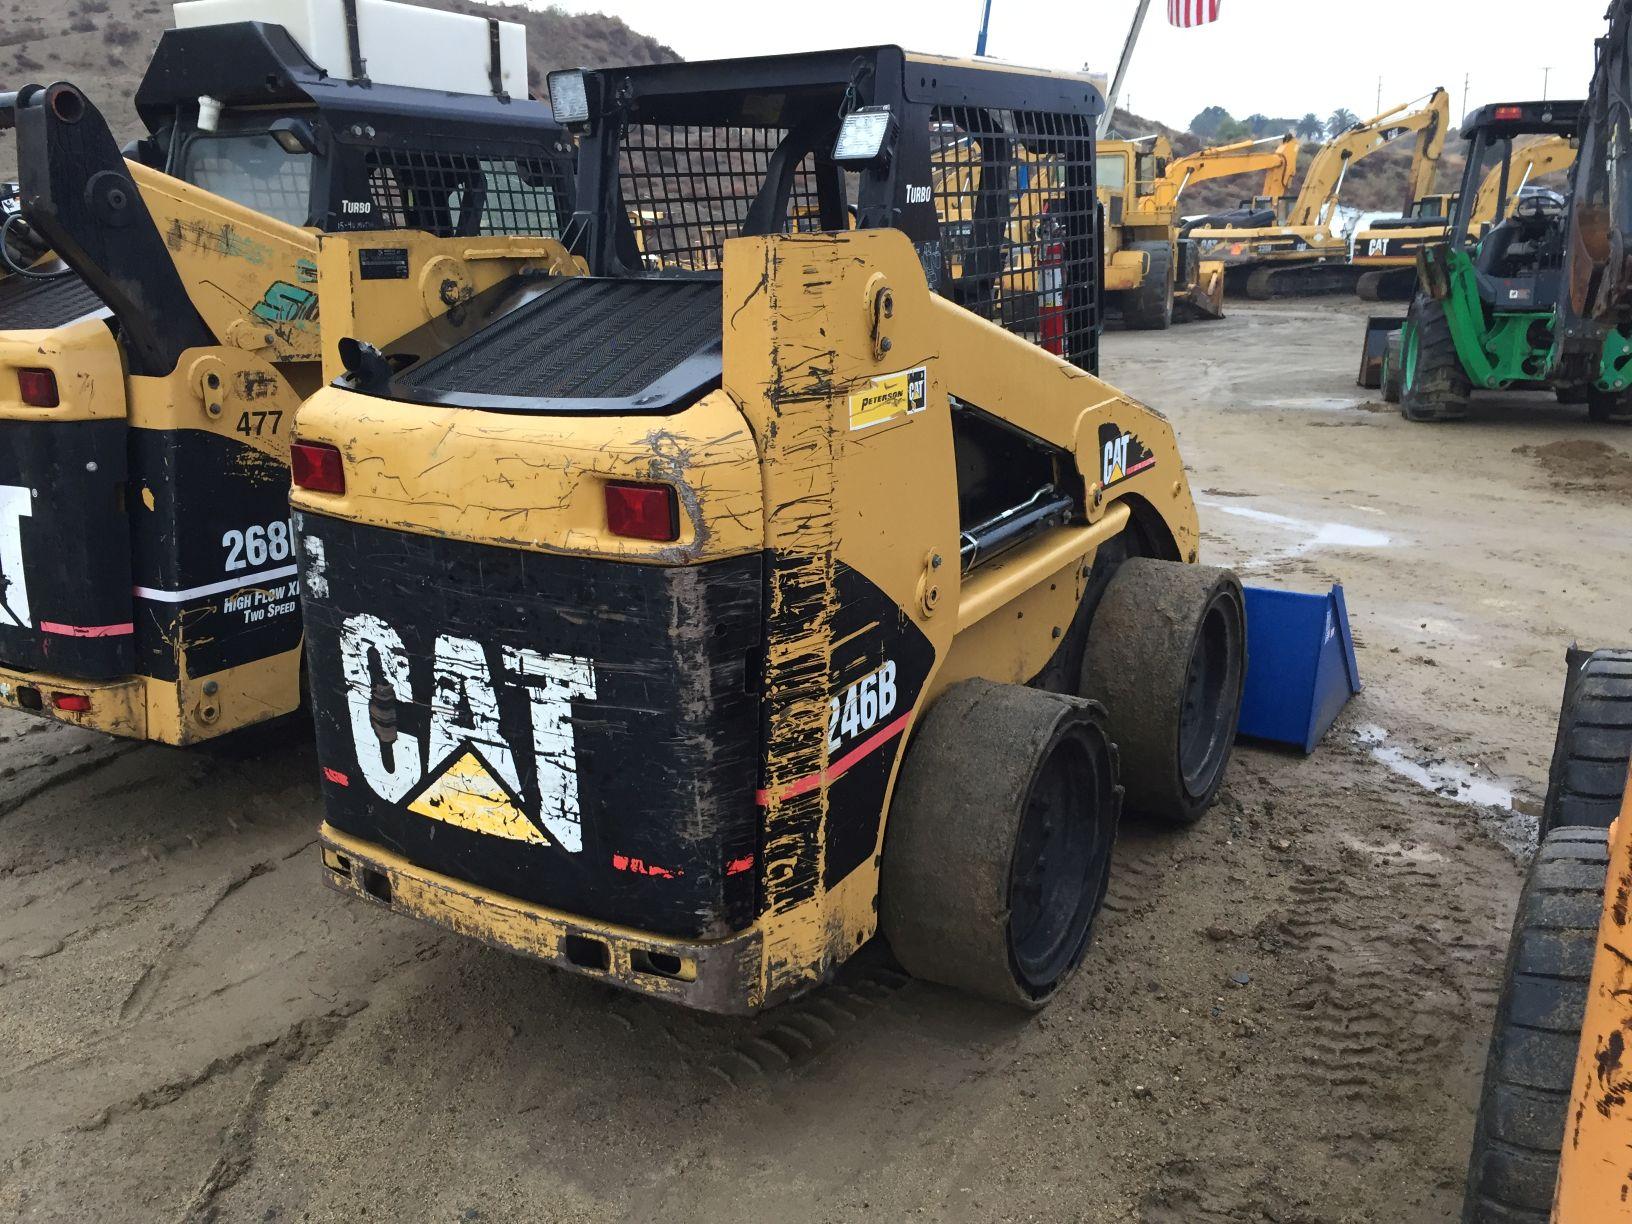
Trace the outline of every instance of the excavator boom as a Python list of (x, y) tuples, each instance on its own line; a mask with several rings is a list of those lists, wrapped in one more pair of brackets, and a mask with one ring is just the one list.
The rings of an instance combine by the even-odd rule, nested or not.
[(1418, 150), (1413, 162), (1411, 181), (1412, 198), (1428, 193), (1449, 126), (1449, 94), (1439, 87), (1420, 105), (1406, 103), (1353, 126), (1322, 147), (1311, 162), (1304, 182), (1287, 220), (1294, 227), (1327, 224), (1337, 204), (1344, 179), (1354, 164), (1407, 135), (1418, 135)]
[[(1518, 203), (1521, 190), (1545, 175), (1570, 168), (1575, 159), (1575, 149), (1571, 141), (1559, 136), (1546, 136), (1533, 141), (1516, 150), (1509, 170), (1507, 212), (1511, 213)], [(1481, 224), (1497, 221), (1497, 203), (1501, 191), (1503, 167), (1499, 164), (1492, 167), (1482, 181), (1470, 214), (1470, 228), (1476, 234)]]
[(1171, 162), (1156, 188), (1156, 202), (1159, 207), (1172, 207), (1186, 188), (1195, 183), (1247, 173), (1262, 171), (1264, 175), (1263, 195), (1274, 199), (1284, 195), (1296, 170), (1299, 143), (1295, 136), (1289, 133), (1284, 136), (1238, 142), (1204, 149)]

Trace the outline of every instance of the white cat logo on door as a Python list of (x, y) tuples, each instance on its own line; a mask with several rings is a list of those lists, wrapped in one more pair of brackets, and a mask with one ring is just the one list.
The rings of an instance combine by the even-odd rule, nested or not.
[(21, 520), (32, 515), (32, 492), (24, 487), (0, 485), (0, 627), (32, 627), (28, 592), (23, 563)]

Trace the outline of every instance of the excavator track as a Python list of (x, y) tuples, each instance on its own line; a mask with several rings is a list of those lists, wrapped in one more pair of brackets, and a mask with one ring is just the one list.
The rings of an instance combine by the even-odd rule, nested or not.
[(1332, 262), (1282, 266), (1260, 266), (1244, 277), (1241, 289), (1252, 300), (1261, 301), (1343, 294), (1354, 294), (1364, 269), (1336, 261)]

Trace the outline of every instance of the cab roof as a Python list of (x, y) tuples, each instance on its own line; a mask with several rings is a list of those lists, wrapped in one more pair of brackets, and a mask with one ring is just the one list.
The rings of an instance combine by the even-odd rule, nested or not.
[(1096, 116), (1104, 112), (1104, 97), (1088, 76), (1010, 65), (999, 61), (963, 59), (908, 52), (895, 44), (811, 52), (586, 70), (591, 75), (627, 86), (633, 95), (764, 93), (841, 86), (871, 76), (875, 104), (897, 97), (905, 102), (937, 105), (980, 106)]
[(1535, 134), (1554, 134), (1567, 137), (1578, 135), (1584, 122), (1585, 102), (1580, 100), (1549, 100), (1543, 101), (1494, 103), (1478, 108), (1461, 125), (1465, 140), (1480, 132), (1496, 138)]
[(283, 26), (252, 20), (163, 31), (134, 98), (135, 109), (151, 132), (172, 121), (178, 111), (194, 109), (201, 94), (216, 98), (227, 107), (315, 107), (330, 114), (336, 126), (353, 116), (424, 118), (441, 123), (486, 125), (496, 136), (505, 130), (533, 141), (554, 140), (561, 132), (547, 104), (531, 100), (420, 89), (332, 77), (314, 63)]

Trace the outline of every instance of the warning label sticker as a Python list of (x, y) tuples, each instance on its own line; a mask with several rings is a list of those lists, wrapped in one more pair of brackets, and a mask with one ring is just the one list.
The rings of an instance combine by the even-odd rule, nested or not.
[(860, 430), (892, 420), (902, 416), (923, 411), (927, 404), (927, 367), (918, 368), (876, 377), (849, 395), (849, 422), (851, 430)]

